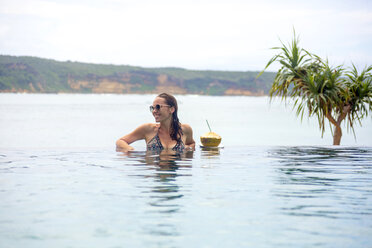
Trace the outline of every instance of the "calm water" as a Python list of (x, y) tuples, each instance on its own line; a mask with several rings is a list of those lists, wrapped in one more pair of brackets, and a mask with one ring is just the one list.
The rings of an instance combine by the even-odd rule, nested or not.
[(280, 104), (268, 105), (267, 98), (179, 96), (181, 120), (192, 125), (196, 139), (207, 130), (204, 119), (208, 119), (213, 129), (223, 137), (224, 149), (206, 150), (199, 148), (194, 152), (178, 155), (145, 153), (143, 142), (134, 143), (137, 151), (123, 154), (114, 150), (114, 140), (141, 123), (153, 121), (146, 105), (151, 104), (154, 96), (77, 95), (17, 95), (1, 94), (0, 99), (0, 126), (0, 247), (372, 247), (372, 152), (371, 123), (369, 119), (356, 131), (357, 141), (350, 135), (344, 135), (344, 146), (330, 148), (331, 138), (326, 136), (323, 140), (311, 121), (300, 123), (289, 109)]

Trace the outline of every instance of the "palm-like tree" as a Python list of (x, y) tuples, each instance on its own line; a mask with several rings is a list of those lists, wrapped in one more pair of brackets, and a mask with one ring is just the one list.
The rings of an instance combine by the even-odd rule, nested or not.
[(296, 112), (302, 119), (306, 111), (311, 116), (317, 116), (319, 127), (323, 136), (325, 129), (325, 118), (334, 126), (333, 137), (333, 145), (339, 145), (342, 137), (341, 122), (347, 118), (347, 127), (354, 131), (354, 124), (357, 120), (361, 125), (361, 120), (368, 115), (368, 112), (372, 110), (372, 75), (371, 77), (372, 66), (370, 66), (359, 73), (355, 66), (346, 71), (340, 66), (331, 69), (328, 63), (317, 56), (306, 51), (298, 46), (298, 38), (294, 35), (293, 41), (287, 46), (281, 42), (283, 47), (274, 47), (273, 50), (279, 50), (279, 53), (270, 60), (263, 71), (257, 76), (259, 76), (275, 61), (279, 62), (281, 66), (274, 80), (270, 93), (270, 97), (278, 96), (284, 99), (290, 97), (295, 99), (294, 106), (297, 110)]
[(363, 71), (359, 73), (356, 67), (353, 65), (346, 73), (344, 82), (346, 90), (344, 98), (349, 107), (347, 115), (348, 121), (348, 125), (353, 131), (353, 124), (356, 120), (360, 125), (362, 119), (368, 116), (368, 112), (372, 110), (372, 66), (366, 67)]

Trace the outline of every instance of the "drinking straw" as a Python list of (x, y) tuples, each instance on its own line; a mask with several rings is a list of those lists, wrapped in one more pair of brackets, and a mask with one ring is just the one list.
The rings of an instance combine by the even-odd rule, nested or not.
[(212, 132), (210, 126), (208, 122), (208, 120), (206, 120), (208, 127), (210, 131), (211, 132)]

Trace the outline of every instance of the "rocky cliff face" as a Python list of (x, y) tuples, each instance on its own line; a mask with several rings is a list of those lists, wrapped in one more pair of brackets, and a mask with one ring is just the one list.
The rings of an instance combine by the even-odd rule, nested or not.
[[(159, 75), (160, 79), (157, 85), (152, 89), (145, 90), (140, 92), (141, 84), (135, 84), (125, 83), (117, 81), (113, 81), (108, 79), (102, 79), (99, 81), (79, 80), (69, 79), (68, 84), (71, 90), (62, 90), (59, 92), (86, 93), (102, 93), (123, 94), (140, 93), (153, 94), (157, 94), (162, 92), (166, 92), (172, 94), (206, 94), (201, 87), (199, 92), (188, 92), (187, 88), (180, 87), (177, 83), (170, 81), (163, 80)], [(45, 90), (43, 86), (40, 82), (36, 83), (32, 83), (30, 82), (27, 88), (19, 88), (13, 87), (9, 89), (0, 90), (0, 92), (19, 93), (50, 93), (49, 91)], [(247, 90), (235, 88), (229, 88), (224, 90), (222, 95), (239, 96), (237, 95), (252, 96), (261, 96), (265, 95), (265, 91), (261, 90), (255, 92)], [(214, 87), (219, 87), (219, 83), (211, 82), (207, 89)]]
[[(148, 93), (155, 94), (163, 92), (168, 92), (174, 94), (194, 94), (217, 95), (241, 95), (252, 96), (263, 95), (268, 92), (268, 81), (262, 77), (258, 80), (255, 77), (257, 73), (249, 72), (196, 71), (191, 71), (178, 68), (145, 68), (125, 66), (101, 65), (72, 62), (61, 62), (31, 57), (0, 56), (0, 92), (57, 93), (57, 92), (70, 93), (105, 93), (126, 94), (134, 93), (139, 94)], [(270, 76), (274, 79), (274, 74)]]
[(119, 93), (117, 94), (126, 93), (131, 93), (131, 89), (139, 86), (138, 84), (134, 84), (122, 83), (116, 81), (112, 81), (107, 79), (103, 79), (99, 82), (95, 81), (80, 80), (75, 80), (69, 79), (68, 83), (72, 90), (79, 92), (81, 91), (86, 92), (86, 91), (90, 91), (93, 93)]

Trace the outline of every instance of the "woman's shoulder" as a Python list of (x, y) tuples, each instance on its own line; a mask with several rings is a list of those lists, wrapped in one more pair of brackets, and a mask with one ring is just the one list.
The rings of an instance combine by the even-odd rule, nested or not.
[(144, 130), (144, 131), (149, 132), (153, 131), (159, 128), (159, 125), (155, 123), (146, 123), (141, 125), (138, 127)]
[(146, 124), (142, 124), (136, 128), (134, 132), (138, 133), (142, 133), (140, 134), (145, 135), (149, 133), (154, 131), (156, 128), (156, 124), (152, 123), (144, 123)]
[(184, 132), (188, 132), (192, 131), (192, 129), (190, 125), (188, 124), (181, 124), (182, 129)]
[(159, 126), (158, 128), (158, 124), (152, 123), (146, 123), (141, 125), (137, 128), (137, 129), (140, 134), (141, 132), (141, 136), (145, 138), (146, 142), (156, 134), (154, 133), (157, 133)]

